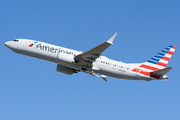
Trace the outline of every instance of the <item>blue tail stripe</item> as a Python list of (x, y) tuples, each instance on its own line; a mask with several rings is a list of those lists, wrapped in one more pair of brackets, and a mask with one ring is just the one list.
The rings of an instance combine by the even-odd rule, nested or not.
[(168, 46), (171, 48), (174, 46), (172, 45)]
[(172, 48), (167, 48), (169, 47), (165, 48), (164, 50), (168, 50), (168, 51)]
[(157, 62), (156, 61), (148, 60), (147, 62), (155, 64), (157, 64)]
[(158, 53), (158, 55), (160, 55), (164, 56), (166, 54), (164, 53), (160, 53), (162, 52)]
[(168, 52), (170, 50), (163, 49), (162, 51)]
[(156, 56), (153, 57), (160, 58), (160, 60), (163, 56), (154, 55)]
[(156, 58), (154, 57), (149, 60), (152, 60), (159, 61), (160, 59), (161, 58)]
[(162, 50), (161, 52), (163, 53), (167, 53), (169, 51)]

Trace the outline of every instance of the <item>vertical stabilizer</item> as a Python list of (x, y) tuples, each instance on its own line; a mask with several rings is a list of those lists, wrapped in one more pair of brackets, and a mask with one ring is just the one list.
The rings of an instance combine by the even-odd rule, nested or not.
[(164, 69), (168, 63), (174, 52), (176, 48), (176, 46), (171, 45), (167, 47), (160, 52), (158, 53), (154, 56), (145, 62), (140, 65), (139, 68), (140, 69), (150, 72), (156, 71), (162, 69)]

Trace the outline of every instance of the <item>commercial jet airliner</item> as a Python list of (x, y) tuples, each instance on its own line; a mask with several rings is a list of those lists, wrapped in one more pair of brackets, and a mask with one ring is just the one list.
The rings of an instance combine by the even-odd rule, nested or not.
[(116, 37), (117, 33), (115, 33), (109, 40), (85, 52), (78, 51), (46, 43), (34, 40), (26, 39), (16, 39), (12, 41), (5, 42), (5, 44), (8, 48), (17, 53), (45, 60), (52, 62), (57, 63), (57, 67), (55, 71), (70, 75), (81, 71), (97, 77), (99, 77), (98, 73), (99, 74), (100, 74), (102, 79), (103, 78), (106, 82), (107, 81), (106, 76), (122, 79), (131, 80), (144, 80), (148, 81), (155, 80), (165, 80), (169, 78), (166, 74), (174, 67), (166, 67), (170, 59), (176, 48), (176, 46), (171, 45), (167, 47), (145, 62), (141, 63), (126, 63), (113, 60), (108, 58), (104, 56), (100, 56), (102, 52), (106, 49), (112, 44), (115, 37)]

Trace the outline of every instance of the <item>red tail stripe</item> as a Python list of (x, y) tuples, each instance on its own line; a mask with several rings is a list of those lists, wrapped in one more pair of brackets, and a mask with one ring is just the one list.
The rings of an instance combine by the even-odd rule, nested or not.
[(159, 62), (156, 64), (164, 67), (166, 67), (167, 64), (160, 62)]
[(162, 59), (168, 61), (171, 59), (169, 58), (164, 56)]
[(169, 51), (166, 53), (172, 55), (174, 53), (171, 51)]
[(176, 49), (176, 46), (171, 47), (174, 49)]
[(140, 67), (152, 70), (156, 71), (154, 70), (159, 70), (159, 69), (154, 67), (142, 64)]

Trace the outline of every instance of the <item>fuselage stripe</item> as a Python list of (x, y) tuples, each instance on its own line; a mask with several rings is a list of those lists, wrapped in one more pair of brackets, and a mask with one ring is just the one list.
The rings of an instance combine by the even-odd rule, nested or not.
[(151, 77), (158, 79), (161, 77), (159, 75), (155, 75), (149, 72), (141, 70), (142, 69), (134, 68), (132, 71), (137, 73), (138, 72), (141, 74)]

